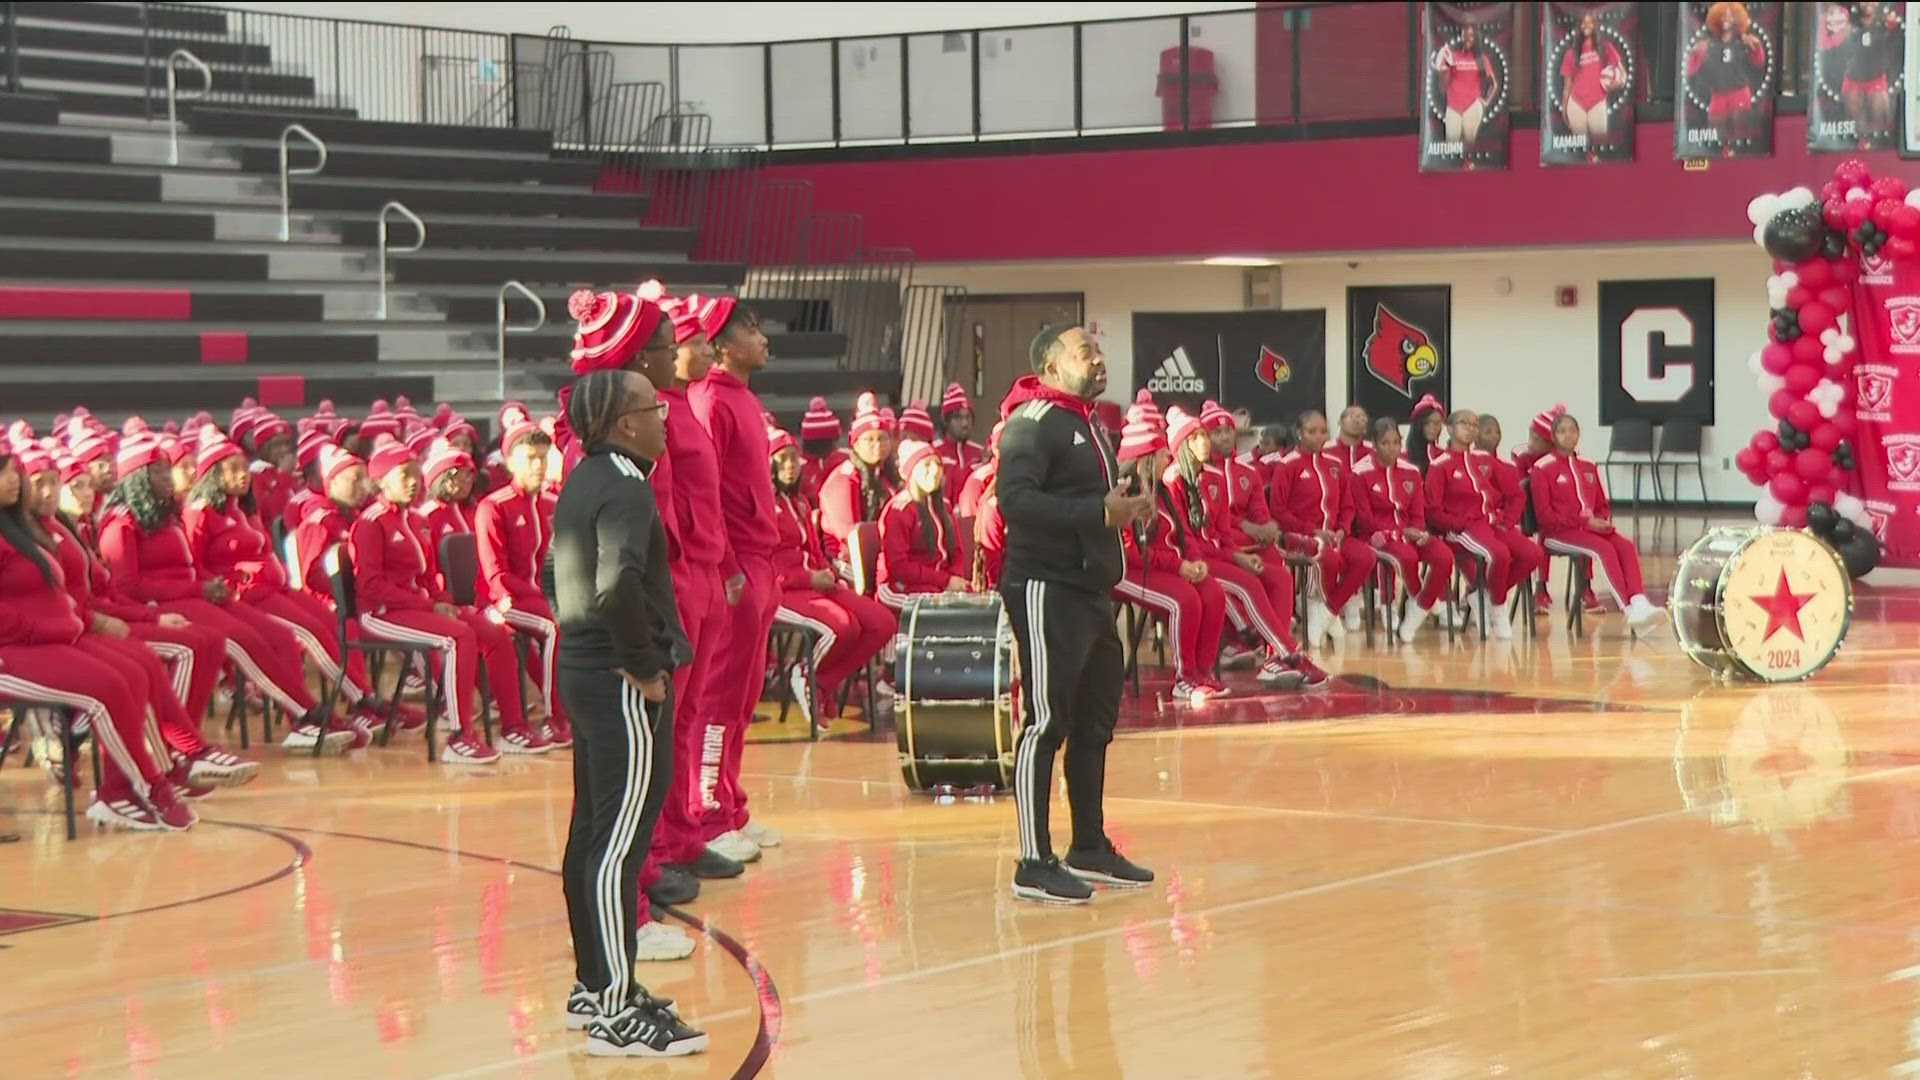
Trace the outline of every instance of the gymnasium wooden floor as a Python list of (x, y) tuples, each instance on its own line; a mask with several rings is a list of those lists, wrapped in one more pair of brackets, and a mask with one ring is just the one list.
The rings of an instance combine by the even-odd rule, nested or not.
[[(1920, 591), (1863, 590), (1843, 656), (1810, 685), (1714, 687), (1679, 655), (1668, 631), (1632, 643), (1612, 615), (1571, 643), (1560, 628), (1538, 643), (1345, 649), (1328, 663), (1343, 679), (1333, 695), (1249, 697), (1198, 712), (1134, 709), (1110, 756), (1110, 829), (1123, 848), (1161, 874), (1155, 888), (1064, 910), (1009, 899), (1014, 812), (1007, 799), (936, 802), (904, 791), (890, 738), (756, 745), (746, 763), (755, 809), (788, 838), (742, 880), (715, 884), (679, 917), (705, 933), (692, 960), (644, 966), (641, 977), (714, 1036), (708, 1055), (659, 1065), (588, 1060), (560, 1020), (572, 968), (557, 879), (571, 780), (564, 756), (508, 762), (487, 774), (427, 768), (417, 744), (316, 763), (268, 751), (261, 781), (200, 804), (204, 823), (188, 835), (62, 837), (56, 792), (37, 768), (0, 770), (0, 826), (25, 835), (0, 849), (0, 1074), (9, 1077), (1190, 1077), (1839, 1077), (1920, 1075), (1920, 858), (1920, 732), (1915, 731)], [(1665, 552), (1700, 528), (1698, 520), (1666, 525)]]

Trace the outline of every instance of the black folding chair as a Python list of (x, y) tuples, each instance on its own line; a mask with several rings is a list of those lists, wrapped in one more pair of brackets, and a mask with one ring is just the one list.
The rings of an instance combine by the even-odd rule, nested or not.
[[(813, 656), (820, 635), (810, 627), (783, 619), (776, 615), (771, 641), (775, 659), (775, 690), (780, 706), (777, 722), (784, 725), (791, 709), (798, 706), (809, 721), (809, 740), (817, 740), (822, 720), (818, 715), (816, 671)], [(805, 703), (798, 700), (792, 686), (792, 673), (796, 670), (804, 671), (804, 688), (809, 697)]]
[(1575, 637), (1584, 636), (1584, 598), (1591, 581), (1591, 558), (1585, 555), (1555, 551), (1548, 548), (1549, 568), (1553, 558), (1566, 558), (1569, 562), (1566, 593), (1567, 616), (1566, 624), (1570, 633)]
[[(32, 710), (42, 710), (51, 714), (63, 748), (63, 773), (58, 776), (63, 792), (67, 840), (74, 840), (77, 836), (77, 821), (74, 796), (73, 772), (78, 766), (80, 734), (76, 730), (75, 710), (63, 703), (11, 697), (0, 697), (0, 709), (9, 712), (11, 719), (4, 740), (0, 740), (0, 767), (4, 767), (5, 761), (27, 720), (27, 713)], [(102, 784), (99, 739), (96, 735), (88, 740), (90, 744), (95, 788)]]
[[(398, 702), (405, 672), (418, 662), (427, 679), (425, 740), (428, 762), (436, 762), (435, 728), (441, 693), (431, 660), (432, 647), (371, 638), (363, 633), (358, 640), (349, 637), (348, 628), (358, 621), (357, 590), (350, 558), (344, 545), (335, 544), (323, 557), (322, 566), (328, 577), (337, 617), (338, 666), (341, 674), (328, 686), (322, 702), (321, 716), (330, 716), (342, 689), (350, 655), (359, 653), (373, 660), (393, 656), (401, 657), (401, 676), (397, 679), (393, 694), (385, 702), (385, 722), (381, 737), (381, 745), (389, 745), (398, 719)], [(378, 676), (370, 676), (368, 691), (378, 703)], [(314, 749), (314, 755), (319, 757), (325, 740), (323, 732)]]
[(1639, 507), (1640, 471), (1645, 468), (1652, 474), (1655, 504), (1664, 501), (1654, 451), (1654, 434), (1652, 424), (1643, 419), (1619, 420), (1612, 426), (1607, 457), (1602, 463), (1602, 470), (1608, 489), (1612, 490), (1611, 469), (1615, 467), (1630, 467), (1633, 484), (1632, 506)]
[[(439, 545), (439, 567), (447, 585), (448, 593), (456, 607), (473, 607), (477, 605), (477, 583), (478, 577), (477, 538), (471, 533), (449, 533)], [(517, 691), (520, 695), (521, 715), (526, 716), (525, 682), (527, 677), (527, 660), (524, 632), (503, 620), (502, 625), (510, 634), (514, 644), (518, 670)], [(481, 716), (483, 728), (491, 742), (492, 736), (490, 683), (486, 676), (485, 662), (482, 658), (477, 683), (481, 696)]]
[(1685, 466), (1691, 464), (1694, 469), (1702, 503), (1707, 501), (1704, 477), (1703, 452), (1703, 428), (1698, 420), (1683, 418), (1669, 420), (1663, 424), (1658, 433), (1658, 442), (1654, 454), (1653, 470), (1657, 486), (1661, 469), (1672, 469), (1672, 488), (1674, 501), (1678, 501), (1682, 471)]

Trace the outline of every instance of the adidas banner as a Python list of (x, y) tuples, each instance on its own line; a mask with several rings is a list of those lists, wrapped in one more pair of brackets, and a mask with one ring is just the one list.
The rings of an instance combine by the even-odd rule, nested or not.
[(1293, 311), (1260, 310), (1211, 313), (1135, 313), (1132, 324), (1135, 388), (1149, 389), (1162, 409), (1173, 403), (1194, 409), (1210, 397), (1229, 409), (1246, 408), (1257, 424), (1291, 418), (1306, 408), (1325, 408), (1326, 324), (1324, 309)]
[(1676, 418), (1693, 419), (1708, 427), (1715, 422), (1714, 349), (1714, 281), (1710, 279), (1602, 281), (1599, 286), (1600, 424), (1609, 426), (1623, 419), (1642, 419), (1656, 424)]
[(1416, 401), (1429, 393), (1451, 406), (1450, 291), (1449, 286), (1368, 286), (1347, 289), (1348, 401), (1363, 406), (1371, 417), (1390, 416), (1404, 423)]

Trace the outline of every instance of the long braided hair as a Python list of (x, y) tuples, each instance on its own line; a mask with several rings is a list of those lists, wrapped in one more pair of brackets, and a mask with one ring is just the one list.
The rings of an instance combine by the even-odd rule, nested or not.
[(34, 534), (28, 523), (25, 511), (26, 500), (25, 485), (27, 481), (15, 458), (0, 448), (0, 472), (12, 469), (21, 475), (20, 494), (10, 506), (0, 507), (0, 538), (34, 564), (47, 584), (52, 587), (55, 580), (48, 549)]
[(177, 507), (174, 497), (170, 494), (164, 497), (156, 490), (150, 473), (144, 468), (131, 473), (119, 481), (106, 500), (106, 507), (125, 506), (142, 532), (150, 534), (170, 525), (176, 516)]
[(1191, 450), (1190, 438), (1176, 449), (1176, 464), (1188, 490), (1186, 500), (1186, 528), (1204, 534), (1208, 525), (1208, 515), (1201, 478), (1204, 467)]

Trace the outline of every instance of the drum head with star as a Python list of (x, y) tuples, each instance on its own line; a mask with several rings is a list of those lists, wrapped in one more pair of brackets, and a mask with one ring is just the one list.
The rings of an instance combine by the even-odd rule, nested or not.
[(1720, 617), (1725, 643), (1742, 666), (1755, 677), (1772, 683), (1806, 679), (1830, 662), (1846, 636), (1851, 614), (1851, 580), (1838, 556), (1820, 539), (1800, 530), (1778, 530), (1756, 537), (1726, 564), (1719, 579)]

